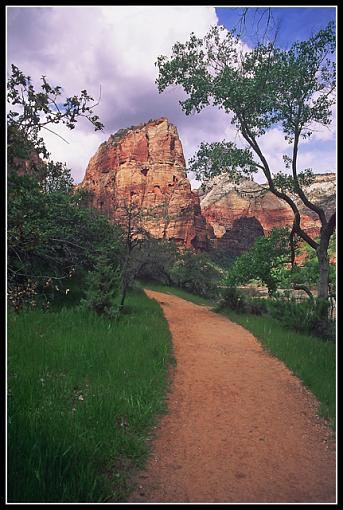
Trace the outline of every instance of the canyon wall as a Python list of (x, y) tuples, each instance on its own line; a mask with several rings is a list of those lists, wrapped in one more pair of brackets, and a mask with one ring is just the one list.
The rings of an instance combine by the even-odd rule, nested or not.
[(199, 195), (191, 191), (190, 183), (187, 177), (183, 151), (176, 127), (164, 117), (147, 123), (120, 130), (103, 143), (89, 162), (84, 179), (80, 186), (91, 191), (91, 205), (102, 210), (110, 219), (124, 223), (129, 209), (135, 206), (140, 210), (144, 229), (151, 235), (157, 238), (171, 239), (189, 248), (206, 249), (211, 231), (201, 213)]
[[(231, 230), (236, 220), (240, 218), (256, 218), (263, 228), (265, 234), (269, 233), (271, 229), (286, 226), (292, 226), (293, 220), (293, 212), (287, 203), (277, 197), (267, 190), (265, 185), (257, 184), (256, 182), (244, 179), (240, 184), (232, 183), (228, 174), (223, 174), (211, 180), (204, 191), (199, 191), (201, 210), (208, 223), (212, 226), (217, 239), (221, 239), (227, 231)], [(336, 208), (336, 174), (330, 173), (321, 175), (316, 175), (313, 183), (304, 189), (309, 199), (322, 207), (328, 217)], [(317, 215), (302, 204), (299, 199), (295, 199), (301, 213), (301, 226), (311, 236), (319, 236), (320, 226)]]

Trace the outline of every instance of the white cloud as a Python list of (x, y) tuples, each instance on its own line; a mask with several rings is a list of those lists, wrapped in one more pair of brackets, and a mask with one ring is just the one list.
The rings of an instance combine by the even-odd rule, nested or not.
[[(183, 131), (182, 124), (195, 130), (196, 120), (189, 122), (181, 111), (178, 102), (182, 90), (169, 90), (160, 96), (154, 82), (157, 76), (157, 69), (154, 64), (160, 54), (169, 53), (175, 41), (185, 41), (193, 30), (201, 38), (211, 26), (218, 22), (214, 7), (198, 6), (131, 6), (69, 7), (35, 8), (26, 7), (22, 8), (8, 7), (8, 64), (14, 63), (33, 78), (36, 87), (43, 73), (52, 85), (62, 85), (64, 96), (78, 93), (84, 88), (97, 100), (101, 84), (101, 102), (96, 111), (105, 125), (105, 131), (101, 134), (94, 134), (92, 126), (83, 124), (66, 137), (70, 140), (70, 146), (48, 133), (43, 134), (55, 160), (65, 160), (78, 181), (83, 174), (88, 161), (97, 148), (97, 144), (103, 141), (117, 129), (165, 115)], [(186, 141), (185, 152), (189, 152)]]
[[(55, 161), (59, 161), (66, 164), (68, 168), (73, 169), (72, 174), (75, 182), (81, 182), (84, 176), (85, 170), (88, 164), (90, 157), (95, 153), (99, 146), (104, 140), (104, 136), (98, 132), (88, 131), (71, 131), (59, 125), (53, 128), (54, 133), (48, 132), (44, 132), (44, 139), (48, 150), (51, 154), (51, 158)], [(62, 136), (66, 141), (62, 140), (58, 135)]]
[[(38, 84), (40, 76), (44, 74), (52, 85), (62, 85), (64, 96), (78, 93), (84, 88), (97, 100), (101, 84), (101, 102), (96, 111), (105, 126), (104, 132), (95, 132), (90, 124), (82, 122), (71, 132), (59, 126), (56, 130), (69, 141), (69, 145), (50, 133), (43, 134), (54, 160), (66, 162), (77, 182), (82, 179), (88, 162), (100, 144), (112, 133), (120, 128), (144, 122), (164, 115), (177, 126), (184, 149), (186, 160), (190, 158), (202, 141), (210, 142), (226, 139), (242, 144), (242, 139), (230, 123), (230, 117), (216, 108), (206, 108), (200, 114), (185, 116), (178, 102), (184, 95), (180, 87), (171, 87), (160, 95), (154, 82), (158, 72), (154, 64), (160, 54), (170, 54), (173, 43), (186, 41), (192, 31), (201, 37), (218, 22), (214, 6), (110, 6), (88, 7), (65, 6), (61, 7), (8, 7), (8, 65), (15, 63)], [(329, 128), (322, 128), (314, 133), (311, 141), (305, 143), (299, 155), (300, 166), (312, 166), (316, 171), (335, 170), (335, 156), (331, 149), (326, 150), (322, 142), (330, 142), (335, 139), (335, 123)], [(283, 168), (282, 154), (290, 150), (280, 129), (273, 128), (262, 138), (261, 143), (272, 169), (277, 171)], [(245, 44), (243, 51), (250, 50)], [(321, 145), (320, 153), (316, 143)]]
[(103, 18), (102, 28), (106, 27), (107, 41), (107, 46), (112, 48), (121, 67), (123, 75), (127, 77), (136, 76), (153, 78), (157, 77), (157, 70), (154, 65), (158, 55), (170, 52), (172, 46), (176, 41), (183, 42), (189, 37), (190, 32), (194, 31), (201, 38), (208, 30), (209, 26), (218, 23), (214, 8), (208, 7), (196, 7), (164, 6), (160, 7), (150, 6), (120, 6), (118, 7), (101, 7), (100, 11)]

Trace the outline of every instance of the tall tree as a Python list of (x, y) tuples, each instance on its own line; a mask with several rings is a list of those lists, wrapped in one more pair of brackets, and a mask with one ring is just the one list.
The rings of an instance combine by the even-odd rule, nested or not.
[(74, 129), (80, 117), (86, 117), (96, 130), (103, 130), (103, 125), (92, 109), (99, 103), (94, 103), (94, 99), (88, 94), (86, 90), (82, 90), (79, 96), (75, 95), (62, 100), (62, 87), (49, 85), (46, 76), (42, 76), (40, 90), (36, 91), (30, 76), (26, 76), (18, 67), (13, 64), (11, 66), (12, 73), (7, 84), (7, 101), (15, 108), (7, 113), (7, 139), (8, 161), (10, 169), (15, 162), (15, 157), (24, 158), (34, 151), (37, 156), (49, 157), (44, 141), (40, 136), (43, 129), (54, 132), (51, 128), (57, 124), (63, 124), (70, 130)]
[[(191, 169), (201, 178), (206, 179), (225, 171), (230, 172), (233, 178), (238, 179), (243, 175), (248, 176), (261, 169), (264, 174), (270, 191), (289, 205), (293, 211), (294, 219), (290, 235), (292, 243), (297, 235), (316, 250), (320, 271), (318, 286), (318, 296), (326, 299), (328, 295), (328, 282), (329, 268), (327, 252), (330, 238), (335, 228), (335, 213), (327, 218), (323, 209), (308, 199), (303, 188), (313, 180), (312, 170), (299, 171), (298, 160), (300, 142), (310, 137), (316, 125), (329, 126), (332, 116), (331, 107), (334, 103), (335, 77), (335, 32), (333, 22), (326, 27), (305, 41), (295, 43), (287, 50), (277, 48), (274, 43), (259, 44), (251, 51), (246, 50), (238, 37), (221, 27), (213, 27), (203, 39), (198, 38), (192, 33), (188, 41), (182, 44), (177, 42), (173, 47), (171, 57), (159, 56), (156, 64), (159, 70), (159, 75), (156, 81), (160, 93), (172, 84), (181, 85), (188, 96), (180, 104), (186, 115), (200, 111), (211, 103), (231, 115), (231, 122), (240, 132), (246, 143), (246, 148), (240, 148), (230, 141), (213, 144), (202, 143), (197, 154), (191, 161)], [(260, 139), (272, 126), (281, 128), (292, 150), (291, 156), (283, 155), (286, 171), (272, 168), (261, 146)], [(316, 241), (301, 227), (301, 215), (298, 205), (300, 201), (317, 215), (321, 224), (320, 240)], [(294, 263), (294, 249), (291, 257)]]
[(11, 106), (7, 116), (8, 124), (7, 140), (8, 200), (7, 218), (8, 278), (8, 292), (10, 302), (18, 309), (33, 295), (35, 290), (43, 291), (54, 282), (56, 288), (73, 274), (76, 268), (93, 269), (95, 253), (111, 250), (115, 266), (119, 265), (117, 254), (120, 250), (120, 233), (116, 227), (109, 225), (105, 217), (84, 207), (85, 197), (82, 191), (75, 192), (70, 171), (64, 164), (41, 160), (49, 156), (41, 135), (42, 129), (49, 129), (56, 124), (63, 123), (72, 130), (81, 116), (86, 117), (97, 131), (103, 127), (98, 117), (93, 113), (93, 100), (84, 89), (79, 96), (61, 99), (61, 86), (52, 87), (43, 75), (41, 89), (36, 91), (29, 77), (24, 75), (18, 67), (12, 65), (12, 74), (8, 81), (7, 99)]

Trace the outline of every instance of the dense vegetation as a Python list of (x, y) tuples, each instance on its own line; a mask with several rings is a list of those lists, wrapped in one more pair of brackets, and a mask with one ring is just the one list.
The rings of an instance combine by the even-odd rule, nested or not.
[[(8, 113), (8, 207), (7, 215), (8, 246), (8, 414), (8, 500), (14, 502), (88, 502), (125, 500), (130, 488), (130, 476), (145, 459), (148, 449), (148, 437), (156, 415), (163, 410), (167, 381), (167, 368), (172, 359), (169, 329), (160, 308), (140, 291), (125, 290), (125, 301), (122, 294), (124, 280), (131, 284), (139, 267), (138, 260), (131, 253), (128, 261), (127, 229), (109, 223), (103, 215), (87, 207), (87, 195), (74, 189), (70, 171), (64, 165), (48, 160), (49, 155), (40, 134), (46, 126), (63, 122), (72, 130), (80, 116), (86, 116), (97, 130), (103, 127), (89, 105), (91, 100), (86, 91), (65, 100), (61, 107), (61, 87), (51, 87), (43, 76), (41, 90), (36, 92), (31, 82), (17, 67), (12, 66), (12, 75), (8, 83), (8, 100), (14, 109)], [(141, 242), (135, 248), (135, 256), (143, 252)]]
[[(335, 263), (330, 264), (329, 279), (329, 286), (330, 290), (329, 299), (315, 298), (315, 287), (319, 272), (318, 261), (312, 249), (301, 243), (295, 252), (299, 258), (299, 263), (290, 264), (290, 254), (289, 237), (287, 229), (273, 229), (269, 236), (258, 238), (253, 246), (246, 252), (236, 259), (228, 271), (226, 279), (226, 285), (222, 292), (220, 306), (227, 307), (239, 312), (251, 312), (257, 314), (268, 313), (286, 326), (302, 332), (332, 340), (335, 340), (335, 322), (333, 318), (335, 307), (335, 294), (336, 278)], [(259, 286), (267, 286), (270, 300), (249, 297), (236, 287), (252, 283)], [(330, 241), (329, 252), (332, 256), (335, 251), (335, 235)], [(300, 302), (296, 297), (294, 290), (303, 291)], [(304, 298), (305, 292), (309, 296)]]

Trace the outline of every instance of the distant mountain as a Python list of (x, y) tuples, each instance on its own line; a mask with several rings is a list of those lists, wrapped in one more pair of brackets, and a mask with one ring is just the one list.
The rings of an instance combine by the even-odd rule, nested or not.
[[(265, 234), (273, 228), (292, 225), (293, 219), (293, 213), (288, 204), (268, 191), (267, 186), (245, 179), (239, 184), (233, 183), (229, 175), (224, 173), (212, 179), (207, 185), (204, 191), (199, 191), (201, 210), (207, 221), (213, 228), (217, 238), (221, 238), (233, 225), (238, 218), (256, 218), (262, 226)], [(336, 202), (336, 173), (314, 175), (314, 182), (304, 190), (309, 199), (322, 207), (328, 216), (335, 210)], [(299, 198), (294, 199), (298, 205), (302, 216), (301, 225), (310, 235), (319, 235), (320, 225), (317, 215), (302, 204)]]

